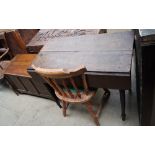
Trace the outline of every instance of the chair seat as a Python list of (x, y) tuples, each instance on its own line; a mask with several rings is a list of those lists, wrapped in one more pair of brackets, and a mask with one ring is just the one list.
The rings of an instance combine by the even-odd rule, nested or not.
[(0, 79), (4, 78), (4, 73), (7, 68), (9, 65), (11, 61), (2, 61), (1, 60), (0, 65), (3, 69), (0, 68)]
[[(87, 95), (83, 92), (80, 91), (81, 98), (79, 97), (73, 98), (69, 97), (65, 97), (61, 95), (59, 95), (59, 93), (55, 91), (56, 96), (61, 100), (68, 103), (74, 103), (76, 104), (81, 103), (87, 103), (94, 95), (95, 97), (96, 91), (89, 91), (89, 93)], [(76, 96), (75, 93), (72, 92), (74, 96)]]

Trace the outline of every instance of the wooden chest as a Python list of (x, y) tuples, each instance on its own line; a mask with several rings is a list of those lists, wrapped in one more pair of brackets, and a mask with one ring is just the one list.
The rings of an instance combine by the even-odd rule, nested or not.
[(27, 70), (28, 66), (29, 67), (36, 56), (36, 54), (18, 54), (18, 55), (14, 57), (10, 64), (5, 72), (5, 77), (8, 82), (10, 85), (18, 95), (18, 93), (23, 93), (38, 96), (48, 98), (52, 98), (52, 97), (48, 89), (48, 85), (47, 88), (43, 81), (40, 77), (36, 79), (31, 77), (28, 73)]

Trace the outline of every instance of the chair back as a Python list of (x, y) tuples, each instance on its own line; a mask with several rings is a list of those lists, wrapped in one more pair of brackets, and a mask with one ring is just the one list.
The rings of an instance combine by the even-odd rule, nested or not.
[(39, 29), (20, 29), (16, 30), (18, 31), (21, 37), (25, 44), (28, 44), (34, 36), (38, 33)]
[(10, 48), (0, 48), (0, 60), (8, 53), (9, 49)]
[(7, 54), (9, 50), (10, 49), (0, 48), (0, 80), (4, 78), (4, 73), (6, 69), (10, 63), (10, 61), (4, 59), (4, 58)]
[(23, 40), (18, 31), (12, 31), (8, 32), (5, 32), (5, 35), (4, 33), (6, 42), (7, 45), (10, 50), (11, 54), (14, 56), (17, 54), (22, 54), (27, 53), (26, 46)]
[[(86, 77), (84, 73), (86, 72), (86, 68), (82, 65), (75, 69), (50, 69), (38, 68), (33, 65), (32, 66), (38, 74), (42, 76), (48, 83), (59, 95), (63, 97), (71, 98), (73, 99), (78, 97), (81, 98), (81, 88), (77, 85), (76, 80), (75, 78), (77, 77), (82, 79), (83, 86), (82, 93), (84, 93), (87, 95), (89, 92)], [(72, 91), (74, 88), (74, 94)]]

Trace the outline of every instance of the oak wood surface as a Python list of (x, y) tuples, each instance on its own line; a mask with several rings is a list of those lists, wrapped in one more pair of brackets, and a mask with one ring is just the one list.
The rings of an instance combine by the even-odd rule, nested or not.
[(107, 31), (104, 29), (41, 29), (32, 39), (28, 44), (27, 47), (31, 47), (41, 45), (45, 45), (47, 42), (52, 41), (53, 41), (53, 39), (62, 37), (75, 36), (83, 35), (88, 34), (93, 34), (104, 33)]
[[(131, 62), (133, 49), (133, 45), (134, 39), (133, 32), (119, 32), (121, 33), (108, 34), (92, 35), (73, 37), (69, 37), (56, 39), (51, 42), (48, 42), (37, 56), (33, 63), (36, 67), (56, 69), (61, 68), (75, 68), (80, 65), (86, 66), (87, 70), (86, 74), (88, 78), (89, 87), (90, 86), (97, 88), (110, 88), (119, 89), (117, 88), (126, 89), (131, 88)], [(32, 71), (30, 66), (30, 72)], [(48, 46), (48, 51), (47, 49)]]
[(42, 68), (61, 69), (59, 68), (70, 69), (75, 68), (81, 65), (87, 66), (86, 67), (88, 72), (101, 72), (116, 73), (120, 73), (129, 74), (131, 69), (131, 63), (132, 51), (127, 51), (123, 52), (117, 51), (106, 51), (102, 50), (104, 51), (90, 51), (84, 52), (86, 51), (81, 52), (79, 51), (67, 52), (61, 51), (63, 52), (47, 52), (43, 51), (38, 54), (36, 58), (33, 62), (34, 65), (38, 67)]
[(127, 31), (125, 32), (112, 33), (110, 34), (106, 33), (102, 34), (86, 35), (70, 37), (60, 38), (56, 38), (51, 41), (52, 42), (47, 42), (41, 50), (42, 51), (101, 51), (105, 50), (110, 51), (116, 50), (122, 51), (131, 50), (133, 49), (134, 35), (132, 31)]
[(17, 55), (12, 59), (10, 64), (6, 70), (5, 72), (6, 76), (7, 74), (10, 75), (22, 76), (26, 77), (30, 77), (30, 76), (27, 71), (28, 66), (29, 67), (36, 56), (36, 54), (19, 54)]
[(90, 72), (97, 72), (120, 73), (130, 73), (131, 65), (131, 59), (133, 51), (133, 45), (134, 39), (133, 32), (129, 31), (127, 32), (122, 32), (110, 34), (90, 35), (79, 36), (62, 38), (57, 38), (52, 41), (53, 42), (48, 42), (42, 49), (41, 51), (33, 62), (34, 65), (38, 67), (45, 68), (64, 68), (68, 69), (71, 68), (75, 68), (80, 65), (85, 65), (89, 73)]

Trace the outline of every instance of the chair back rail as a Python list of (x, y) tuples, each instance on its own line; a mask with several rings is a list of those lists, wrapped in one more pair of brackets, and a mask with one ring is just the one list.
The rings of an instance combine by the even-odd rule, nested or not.
[(7, 46), (10, 50), (11, 54), (14, 56), (17, 54), (22, 54), (27, 53), (27, 51), (26, 46), (23, 40), (18, 31), (12, 31), (8, 32), (5, 32), (5, 38)]
[[(82, 79), (83, 89), (82, 93), (85, 93), (87, 95), (89, 93), (88, 88), (86, 77), (84, 73), (86, 72), (86, 68), (82, 65), (75, 69), (50, 69), (38, 68), (33, 65), (32, 66), (36, 72), (42, 76), (54, 90), (61, 96), (74, 99), (75, 98), (81, 98), (81, 92), (79, 87), (76, 82), (75, 78), (78, 77), (80, 77)], [(57, 81), (58, 79), (59, 81), (59, 82)], [(71, 91), (74, 90), (74, 92)]]
[[(9, 49), (10, 48), (5, 49), (7, 48), (1, 48), (0, 51), (0, 60), (8, 53)], [(2, 54), (1, 55), (1, 53), (2, 53)]]
[(10, 61), (4, 59), (4, 58), (7, 54), (9, 50), (7, 47), (7, 49), (5, 48), (0, 48), (0, 78), (1, 80), (4, 76), (4, 72), (10, 63)]
[(34, 36), (38, 33), (39, 29), (17, 29), (17, 30), (22, 38), (22, 39), (26, 45), (27, 44), (28, 44)]

